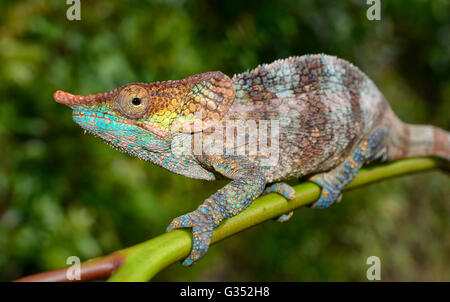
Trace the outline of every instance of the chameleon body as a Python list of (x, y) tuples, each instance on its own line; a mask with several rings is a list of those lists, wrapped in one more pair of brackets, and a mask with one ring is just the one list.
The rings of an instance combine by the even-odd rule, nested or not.
[[(363, 164), (376, 160), (393, 160), (406, 157), (432, 155), (450, 160), (450, 133), (432, 126), (409, 125), (402, 122), (396, 117), (383, 96), (372, 81), (356, 67), (347, 61), (326, 55), (306, 55), (277, 61), (231, 77), (219, 72), (207, 72), (176, 81), (149, 83), (130, 83), (108, 92), (85, 96), (75, 95), (61, 91), (54, 92), (54, 100), (73, 108), (73, 118), (81, 127), (115, 147), (132, 155), (161, 166), (173, 172), (193, 178), (211, 180), (224, 176), (232, 181), (208, 198), (194, 211), (174, 219), (166, 230), (193, 228), (193, 248), (182, 264), (191, 265), (207, 252), (213, 231), (222, 221), (243, 211), (261, 194), (276, 192), (290, 199), (295, 198), (295, 191), (282, 181), (291, 178), (307, 177), (321, 187), (321, 196), (311, 207), (323, 209), (340, 200), (343, 187), (350, 182)], [(262, 138), (245, 134), (237, 144), (234, 134), (238, 130), (251, 131), (252, 125), (259, 129), (268, 121), (278, 121), (266, 131), (277, 130), (267, 140), (266, 148), (260, 148), (255, 152), (241, 152), (260, 144)], [(217, 129), (226, 127), (230, 121), (240, 125), (217, 135)], [(293, 214), (287, 213), (278, 218), (279, 222), (288, 220)], [(277, 156), (269, 157), (268, 147), (278, 151)]]

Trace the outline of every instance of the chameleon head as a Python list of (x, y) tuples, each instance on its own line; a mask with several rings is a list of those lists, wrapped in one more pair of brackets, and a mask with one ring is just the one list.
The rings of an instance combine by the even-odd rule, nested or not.
[(141, 125), (151, 105), (150, 95), (148, 91), (144, 86), (136, 84), (129, 84), (113, 90), (109, 92), (86, 96), (76, 95), (61, 91), (55, 92), (53, 96), (56, 102), (64, 104), (72, 108), (74, 121), (87, 131), (99, 137), (110, 145), (120, 150), (142, 159), (157, 162), (156, 157), (158, 152), (163, 152), (168, 146), (166, 139), (146, 129)]
[(183, 80), (153, 83), (149, 84), (141, 83), (130, 83), (108, 92), (85, 96), (72, 94), (59, 90), (55, 92), (53, 96), (56, 102), (72, 107), (74, 121), (87, 131), (99, 137), (109, 144), (132, 155), (159, 165), (174, 172), (191, 177), (209, 179), (213, 177), (207, 171), (202, 169), (190, 154), (175, 155), (171, 150), (173, 139), (182, 135), (189, 135), (194, 128), (190, 127), (192, 123), (196, 122), (194, 113), (201, 113), (201, 125), (206, 125), (213, 120), (220, 120), (234, 101), (234, 88), (229, 77), (219, 72), (210, 72), (204, 74), (196, 75)]
[(151, 132), (160, 138), (167, 138), (178, 132), (190, 132), (193, 128), (192, 123), (201, 122), (200, 130), (213, 122), (221, 120), (233, 102), (235, 93), (234, 87), (229, 77), (220, 72), (208, 72), (192, 76), (182, 80), (176, 81), (160, 82), (148, 84), (142, 83), (133, 83), (127, 84), (108, 92), (85, 96), (72, 94), (58, 90), (53, 95), (56, 102), (64, 104), (72, 108), (75, 122), (88, 131), (108, 141), (108, 133), (114, 132), (115, 137), (118, 131), (125, 131), (119, 125), (130, 127), (137, 127)]

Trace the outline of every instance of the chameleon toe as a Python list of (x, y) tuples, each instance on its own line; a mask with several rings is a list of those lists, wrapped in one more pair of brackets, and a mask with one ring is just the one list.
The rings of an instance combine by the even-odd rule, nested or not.
[(284, 223), (291, 219), (293, 215), (293, 211), (290, 211), (289, 213), (281, 215), (280, 216), (276, 218), (276, 222), (277, 221), (281, 223)]
[(189, 255), (181, 264), (185, 266), (190, 266), (200, 259), (208, 250), (212, 236), (213, 230), (213, 224), (208, 218), (201, 210), (197, 209), (197, 210), (187, 214), (181, 216), (174, 219), (170, 224), (167, 229), (168, 232), (175, 229), (184, 228), (192, 228), (192, 232), (193, 242), (191, 251)]
[(277, 183), (270, 184), (266, 187), (263, 193), (264, 194), (273, 193), (271, 192), (276, 193), (281, 195), (286, 198), (286, 199), (291, 200), (295, 198), (296, 194), (295, 190), (289, 185), (287, 183), (281, 182), (275, 182)]
[[(295, 189), (286, 183), (282, 182), (276, 182), (278, 183), (269, 184), (265, 189), (263, 193), (263, 195), (270, 193), (276, 193), (281, 195), (287, 199), (287, 200), (291, 200), (295, 198), (296, 194)], [(293, 215), (293, 211), (288, 212), (290, 213), (284, 214), (274, 219), (277, 221), (281, 223), (287, 222)]]

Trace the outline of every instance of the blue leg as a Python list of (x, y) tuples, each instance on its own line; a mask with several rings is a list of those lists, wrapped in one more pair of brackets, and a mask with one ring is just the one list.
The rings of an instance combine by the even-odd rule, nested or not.
[(347, 159), (335, 168), (327, 172), (317, 174), (309, 179), (321, 187), (321, 194), (318, 200), (312, 206), (312, 208), (320, 209), (324, 209), (329, 207), (336, 202), (340, 201), (342, 197), (342, 191), (345, 186), (352, 181), (363, 164), (381, 156), (384, 149), (384, 139), (386, 135), (385, 131), (381, 129), (375, 129), (366, 139), (365, 138)]
[(247, 208), (252, 202), (256, 198), (262, 193), (265, 185), (264, 173), (256, 166), (243, 157), (218, 157), (211, 157), (209, 164), (222, 174), (234, 180), (211, 196), (201, 205), (194, 211), (174, 219), (170, 224), (166, 230), (169, 231), (180, 228), (192, 228), (193, 238), (193, 244), (191, 252), (187, 258), (181, 263), (185, 266), (190, 266), (202, 257), (207, 251), (210, 244), (214, 228), (218, 226), (222, 221), (238, 214)]

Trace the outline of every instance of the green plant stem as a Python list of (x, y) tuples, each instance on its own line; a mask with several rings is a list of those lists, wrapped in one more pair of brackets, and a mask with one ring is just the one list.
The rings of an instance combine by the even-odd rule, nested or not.
[[(107, 281), (148, 281), (167, 266), (185, 258), (190, 252), (192, 242), (190, 230), (176, 230), (161, 235), (139, 244), (116, 252), (107, 256), (90, 260), (82, 264), (81, 270), (82, 280), (99, 279), (105, 279), (111, 276)], [(261, 197), (254, 201), (250, 207), (240, 214), (227, 220), (214, 230), (211, 245), (265, 221), (272, 219), (290, 211), (313, 202), (318, 199), (320, 192), (320, 187), (310, 181), (293, 186), (296, 192), (296, 199), (288, 201), (280, 195), (272, 193)], [(439, 168), (448, 170), (448, 163), (434, 158), (422, 157), (424, 158), (413, 158), (400, 160), (395, 162), (366, 167), (360, 170), (354, 181), (345, 187), (344, 191), (353, 189), (393, 177)], [(65, 281), (65, 268), (56, 271), (46, 272), (22, 278), (17, 281)]]
[[(185, 230), (177, 230), (159, 236), (129, 249), (125, 262), (108, 281), (148, 281), (159, 272), (169, 265), (188, 256), (192, 244), (190, 232)], [(250, 207), (240, 214), (227, 220), (214, 231), (211, 245), (215, 243), (265, 221), (272, 219), (297, 208), (309, 204), (318, 199), (320, 192), (319, 186), (310, 182), (295, 185), (296, 196), (294, 200), (289, 201), (277, 194), (268, 194), (255, 200)], [(401, 175), (433, 169), (442, 166), (444, 162), (431, 158), (413, 158), (362, 169), (353, 182), (346, 187), (345, 191), (349, 190), (382, 180)]]

